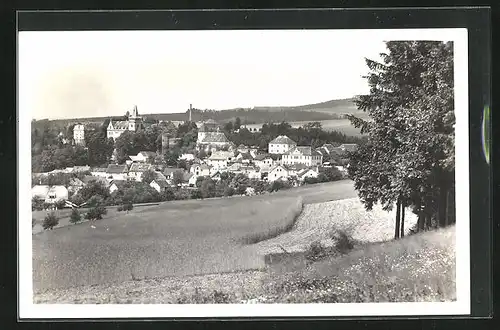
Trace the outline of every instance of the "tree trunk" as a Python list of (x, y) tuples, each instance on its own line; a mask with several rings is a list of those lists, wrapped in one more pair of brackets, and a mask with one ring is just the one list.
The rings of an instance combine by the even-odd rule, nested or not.
[(425, 217), (425, 221), (424, 230), (428, 231), (431, 226), (432, 218), (432, 216), (430, 214), (426, 214)]
[(399, 198), (398, 198), (397, 202), (396, 215), (395, 233), (395, 239), (398, 239), (400, 236), (400, 224), (401, 202)]
[(438, 213), (438, 217), (437, 221), (438, 227), (445, 227), (446, 225), (447, 207), (447, 203), (448, 189), (446, 189), (443, 185), (440, 189), (439, 194)]
[(404, 233), (405, 227), (404, 228), (405, 214), (405, 203), (402, 203), (401, 212), (402, 212), (401, 219), (401, 225), (400, 236), (401, 238), (404, 237)]
[(424, 227), (424, 223), (425, 219), (424, 213), (421, 211), (419, 211), (418, 216), (417, 226), (417, 230), (418, 232), (423, 231)]

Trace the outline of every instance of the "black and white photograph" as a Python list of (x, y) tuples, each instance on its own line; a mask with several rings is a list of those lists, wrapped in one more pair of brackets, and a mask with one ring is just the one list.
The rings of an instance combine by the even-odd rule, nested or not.
[(20, 298), (25, 313), (37, 317), (88, 317), (342, 316), (468, 314), (470, 309), (467, 29), (295, 30), (20, 31), (18, 35), (19, 186)]

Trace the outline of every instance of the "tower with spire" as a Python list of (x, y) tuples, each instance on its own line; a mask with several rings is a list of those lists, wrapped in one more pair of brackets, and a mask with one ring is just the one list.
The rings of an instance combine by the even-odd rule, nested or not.
[(138, 113), (137, 107), (135, 104), (131, 114), (128, 119), (129, 127), (129, 131), (136, 131), (141, 127), (142, 117), (140, 117)]

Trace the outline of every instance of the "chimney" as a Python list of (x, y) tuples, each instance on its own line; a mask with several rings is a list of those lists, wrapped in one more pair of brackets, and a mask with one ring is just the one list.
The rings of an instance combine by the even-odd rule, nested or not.
[(192, 120), (192, 104), (190, 104), (189, 113), (189, 122), (193, 121)]

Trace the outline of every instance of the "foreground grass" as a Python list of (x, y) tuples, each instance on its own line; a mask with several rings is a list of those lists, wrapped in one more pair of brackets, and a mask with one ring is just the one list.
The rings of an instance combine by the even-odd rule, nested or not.
[(287, 209), (276, 210), (276, 214), (274, 215), (278, 220), (278, 222), (270, 222), (264, 225), (261, 231), (243, 237), (241, 241), (244, 244), (253, 244), (276, 237), (282, 234), (291, 230), (295, 224), (300, 215), (302, 211), (304, 206), (303, 199), (299, 197), (296, 202), (290, 205)]
[(312, 263), (304, 263), (304, 255), (294, 253), (292, 263), (301, 267), (288, 268), (281, 265), (272, 265), (266, 269), (242, 272), (210, 275), (129, 281), (113, 285), (103, 285), (46, 292), (35, 295), (34, 303), (327, 303), (380, 302), (451, 301), (456, 299), (455, 278), (455, 227), (413, 235), (400, 240), (364, 246), (343, 256), (333, 255)]

